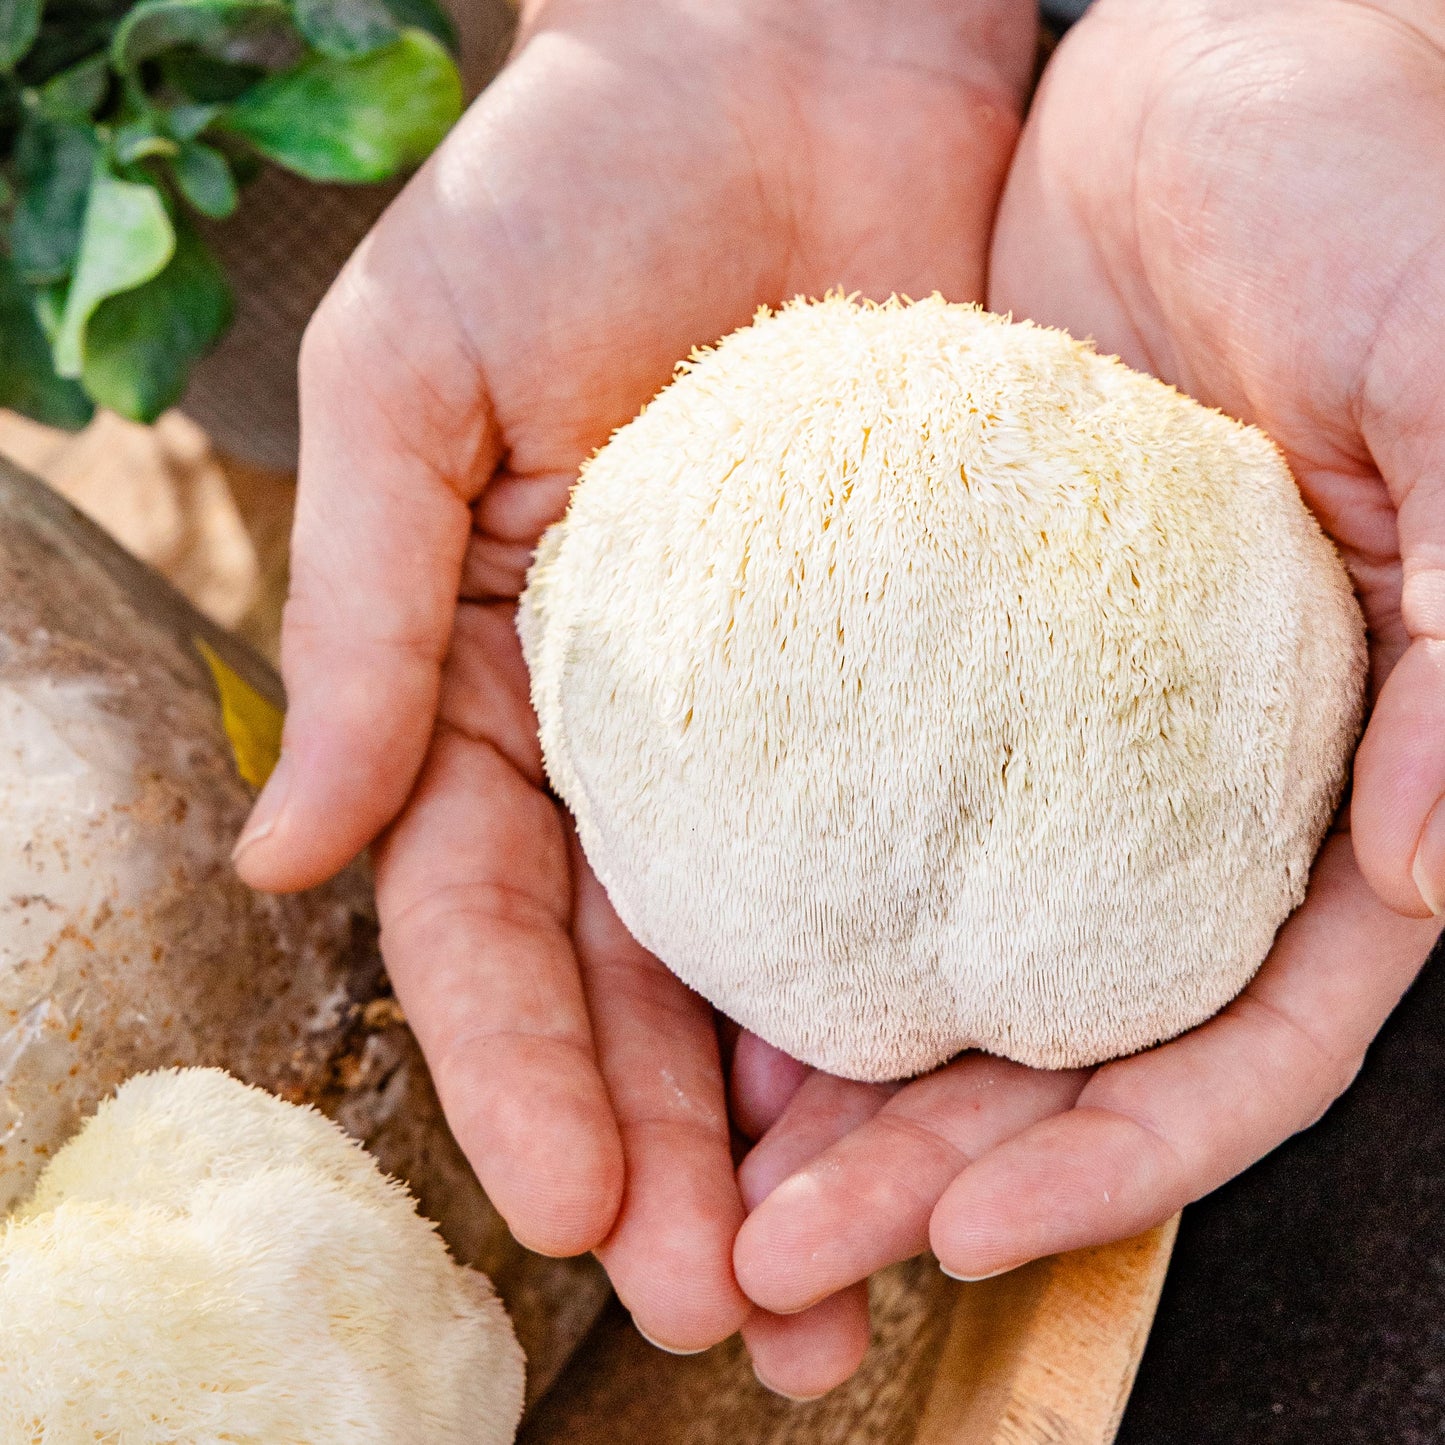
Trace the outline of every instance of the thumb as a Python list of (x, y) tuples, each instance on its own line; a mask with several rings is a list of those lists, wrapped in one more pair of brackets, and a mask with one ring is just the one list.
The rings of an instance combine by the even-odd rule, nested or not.
[[(1412, 917), (1445, 913), (1445, 401), (1430, 348), (1398, 344), (1378, 348), (1362, 398), (1363, 432), (1396, 507), (1402, 573), (1401, 618), (1409, 643), (1383, 685), (1356, 758), (1351, 824), (1359, 868), (1384, 903)], [(1411, 308), (1421, 320), (1413, 329), (1418, 336), (1425, 318), (1445, 314), (1445, 259), (1442, 255), (1432, 296), (1416, 294)]]
[(291, 583), (283, 624), (282, 659), (289, 700), (280, 760), (236, 845), (236, 867), (250, 885), (278, 892), (313, 886), (347, 864), (396, 815), (411, 790), (432, 735), (474, 502), (498, 455), (479, 372), (428, 252), (427, 215), (418, 184), (422, 173), (348, 263), (307, 329), (300, 369), (302, 437)]

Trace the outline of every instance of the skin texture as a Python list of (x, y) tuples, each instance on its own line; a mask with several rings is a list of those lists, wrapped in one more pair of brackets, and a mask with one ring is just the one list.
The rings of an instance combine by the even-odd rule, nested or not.
[(665, 383), (677, 358), (747, 321), (758, 304), (842, 285), (881, 298), (894, 291), (982, 299), (991, 218), (1016, 136), (1033, 56), (1033, 13), (1017, 0), (910, 0), (902, 5), (616, 2), (552, 4), (527, 16), (518, 54), (353, 258), (315, 319), (302, 352), (302, 473), (282, 655), (290, 699), (283, 760), (237, 856), (244, 877), (264, 889), (299, 888), (325, 876), (374, 839), (385, 957), (455, 1133), (519, 1240), (546, 1253), (597, 1250), (642, 1331), (668, 1348), (698, 1350), (744, 1328), (763, 1378), (789, 1394), (817, 1394), (848, 1375), (867, 1347), (866, 1290), (860, 1285), (799, 1319), (767, 1320), (738, 1288), (730, 1255), (745, 1210), (735, 1175), (723, 1072), (712, 1012), (628, 937), (614, 916), (546, 791), (512, 613), (539, 532), (560, 514), (580, 461)]
[[(1077, 332), (1273, 433), (1354, 575), (1370, 623), (1376, 709), (1358, 758), (1354, 801), (1257, 981), (1223, 1015), (1174, 1043), (1090, 1073), (1044, 1074), (973, 1055), (903, 1087), (850, 1084), (801, 1069), (745, 1034), (736, 1040), (726, 1094), (713, 1018), (621, 929), (545, 791), (511, 610), (533, 542), (560, 510), (578, 462), (664, 381), (676, 357), (745, 321), (756, 304), (829, 287), (980, 296), (995, 193), (1011, 148), (1033, 23), (1023, 6), (855, 7), (617, 3), (547, 7), (518, 57), (357, 254), (314, 322), (303, 356), (303, 473), (283, 658), (291, 697), (284, 759), (238, 855), (243, 876), (262, 888), (298, 888), (327, 875), (385, 828), (376, 858), (386, 956), (457, 1135), (519, 1239), (550, 1252), (597, 1248), (642, 1330), (668, 1346), (698, 1349), (742, 1326), (762, 1379), (788, 1394), (813, 1395), (848, 1375), (866, 1346), (865, 1276), (930, 1244), (953, 1273), (982, 1276), (1054, 1250), (1125, 1236), (1171, 1214), (1315, 1119), (1343, 1089), (1439, 930), (1423, 898), (1445, 892), (1445, 604), (1445, 406), (1433, 341), (1445, 306), (1445, 180), (1435, 152), (1445, 119), (1445, 37), (1437, 10), (1320, 0), (1101, 2), (1050, 63), (997, 220), (988, 302)], [(755, 1146), (733, 1179), (727, 1109)]]

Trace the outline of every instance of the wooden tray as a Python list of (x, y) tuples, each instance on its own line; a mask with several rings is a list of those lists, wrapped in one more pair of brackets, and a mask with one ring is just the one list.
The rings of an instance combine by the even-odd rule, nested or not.
[[(1130, 1242), (1045, 1260), (994, 1280), (964, 1285), (949, 1281), (931, 1260), (920, 1259), (886, 1272), (873, 1282), (874, 1347), (856, 1379), (818, 1403), (794, 1406), (759, 1387), (737, 1340), (695, 1358), (670, 1357), (643, 1342), (617, 1304), (604, 1314), (559, 1380), (527, 1416), (522, 1445), (682, 1445), (814, 1445), (842, 1441), (872, 1445), (1106, 1445), (1114, 1436), (1149, 1330), (1176, 1231), (1173, 1221)], [(217, 457), (201, 430), (176, 413), (148, 430), (102, 414), (84, 433), (67, 437), (0, 411), (0, 452), (40, 475), (163, 574), (214, 620), (240, 631), (265, 654), (276, 656), (294, 479)]]
[(816, 1403), (790, 1405), (759, 1386), (736, 1339), (701, 1356), (677, 1359), (648, 1346), (615, 1303), (523, 1427), (519, 1445), (833, 1445), (1106, 1445), (1114, 1438), (1148, 1334), (1174, 1240), (1177, 1220), (1130, 1241), (1040, 1261), (993, 1280), (968, 1285), (951, 1282), (928, 1257), (886, 1271), (873, 1281), (874, 1345), (855, 1379)]

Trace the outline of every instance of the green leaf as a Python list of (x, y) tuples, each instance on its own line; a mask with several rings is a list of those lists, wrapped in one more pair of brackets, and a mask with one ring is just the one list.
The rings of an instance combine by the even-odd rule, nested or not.
[(30, 293), (17, 276), (7, 258), (0, 253), (0, 406), (11, 408), (44, 423), (73, 430), (86, 424), (94, 407), (78, 384), (55, 375), (50, 346), (33, 310)]
[(40, 32), (34, 44), (17, 67), (17, 72), (30, 86), (40, 86), (55, 76), (94, 55), (106, 51), (116, 25), (128, 6), (124, 3), (94, 6), (74, 0), (50, 0), (43, 8)]
[(257, 179), (264, 169), (264, 163), (255, 152), (234, 145), (227, 152), (229, 162), (239, 187), (244, 187)]
[(219, 112), (219, 106), (212, 104), (181, 104), (172, 107), (166, 114), (166, 127), (170, 135), (183, 142), (194, 139), (214, 120)]
[(107, 56), (102, 53), (90, 57), (62, 71), (45, 82), (35, 94), (41, 114), (54, 119), (78, 120), (87, 118), (101, 105), (108, 91), (110, 71)]
[(26, 114), (25, 97), (16, 77), (0, 71), (0, 154), (9, 157), (13, 152), (15, 141)]
[(0, 70), (11, 71), (31, 47), (39, 34), (42, 5), (42, 0), (0, 0)]
[(64, 310), (66, 286), (63, 282), (37, 287), (32, 292), (33, 311), (51, 349), (59, 332)]
[(350, 58), (368, 54), (396, 40), (400, 31), (384, 0), (294, 0), (296, 22), (307, 42), (319, 53), (335, 58)]
[(166, 268), (146, 284), (107, 299), (95, 312), (87, 329), (83, 383), (91, 399), (132, 419), (149, 423), (182, 396), (194, 362), (213, 346), (229, 325), (232, 313), (231, 294), (223, 270), (190, 225), (178, 221), (174, 254)]
[(190, 140), (183, 145), (170, 165), (178, 187), (185, 198), (199, 212), (214, 219), (220, 219), (230, 215), (236, 208), (238, 197), (237, 186), (225, 156), (215, 148)]
[(10, 229), (11, 255), (21, 278), (32, 285), (63, 279), (70, 271), (79, 247), (86, 206), (100, 145), (95, 129), (86, 123), (56, 121), (32, 112), (21, 131), (14, 156), (17, 198)]
[(55, 368), (61, 376), (80, 378), (84, 364), (87, 326), (97, 307), (106, 299), (141, 286), (165, 268), (176, 248), (176, 235), (160, 194), (153, 185), (122, 180), (98, 168), (89, 195), (79, 250), (59, 330), (54, 343)]
[(442, 44), (421, 30), (408, 30), (392, 45), (356, 60), (339, 61), (317, 55), (292, 71), (266, 79), (227, 109), (219, 123), (247, 140), (271, 161), (315, 181), (374, 182), (422, 161), (460, 116), (463, 89), (455, 66)]
[(176, 155), (180, 151), (177, 142), (157, 128), (154, 116), (127, 123), (117, 128), (112, 137), (111, 148), (116, 161), (123, 167), (151, 157)]
[(297, 33), (288, 6), (281, 0), (142, 0), (127, 15), (116, 30), (111, 45), (111, 63), (119, 73), (134, 75), (143, 62), (171, 50), (187, 47), (226, 62), (258, 64), (271, 49), (287, 41), (296, 42)]
[(417, 28), (427, 31), (454, 53), (458, 50), (457, 34), (450, 16), (435, 0), (386, 0), (387, 7), (396, 23), (403, 28)]
[(264, 77), (267, 72), (258, 66), (233, 63), (217, 59), (192, 48), (185, 48), (165, 54), (159, 63), (167, 82), (194, 102), (211, 107), (236, 100)]

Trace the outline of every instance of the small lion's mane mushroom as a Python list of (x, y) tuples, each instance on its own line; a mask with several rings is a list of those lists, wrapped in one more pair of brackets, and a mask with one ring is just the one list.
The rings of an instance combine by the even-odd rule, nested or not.
[(1053, 331), (940, 301), (876, 306), (833, 299), (783, 308), (700, 354), (585, 466), (565, 518), (544, 536), (519, 615), (548, 775), (575, 815), (584, 851), (627, 927), (682, 978), (736, 1020), (799, 1059), (855, 1079), (903, 1078), (972, 1045), (1045, 1068), (1084, 1065), (1146, 1047), (1207, 1019), (1245, 986), (1304, 892), (1312, 860), (1339, 799), (1362, 713), (1363, 624), (1342, 564), (1304, 505), (1281, 454), (1265, 436)]
[(401, 1186), (385, 1178), (369, 1156), (322, 1115), (241, 1084), (220, 1071), (195, 1069), (138, 1076), (127, 1083), (54, 1158), (32, 1197), (0, 1234), (0, 1440), (155, 1445), (224, 1440), (241, 1445), (502, 1445), (514, 1436), (523, 1401), (523, 1361), (506, 1315), (484, 1277), (457, 1265)]

